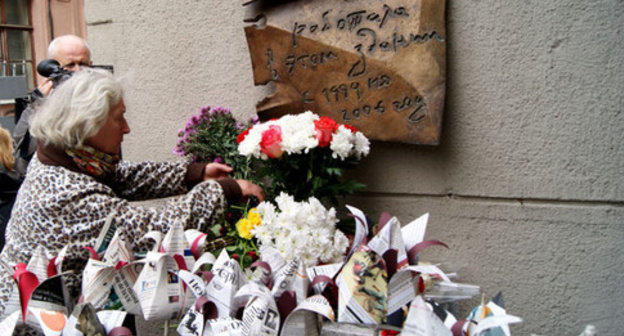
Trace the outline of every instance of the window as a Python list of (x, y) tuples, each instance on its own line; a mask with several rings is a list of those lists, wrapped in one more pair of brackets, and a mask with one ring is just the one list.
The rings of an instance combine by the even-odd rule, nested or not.
[(28, 89), (30, 91), (34, 89), (34, 74), (32, 38), (32, 29), (29, 6), (31, 5), (29, 0), (0, 0), (1, 20), (0, 24), (1, 68), (1, 76), (26, 76)]

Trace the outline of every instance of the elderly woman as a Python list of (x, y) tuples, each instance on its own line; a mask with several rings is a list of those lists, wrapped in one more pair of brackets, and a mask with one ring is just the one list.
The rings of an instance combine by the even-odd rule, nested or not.
[[(87, 69), (74, 75), (55, 90), (32, 121), (31, 132), (38, 142), (37, 151), (28, 168), (26, 177), (18, 193), (10, 220), (6, 230), (6, 246), (0, 257), (5, 267), (0, 267), (0, 315), (7, 316), (5, 305), (12, 293), (12, 275), (7, 270), (17, 263), (28, 263), (34, 250), (41, 245), (50, 256), (54, 256), (65, 246), (69, 247), (63, 266), (80, 272), (89, 255), (85, 247), (94, 246), (104, 224), (109, 216), (134, 249), (140, 249), (142, 235), (152, 230), (166, 232), (172, 223), (179, 221), (187, 228), (206, 230), (210, 224), (222, 215), (227, 204), (252, 195), (263, 201), (263, 194), (260, 187), (246, 180), (234, 180), (226, 177), (231, 168), (225, 165), (178, 162), (146, 162), (134, 163), (118, 160), (123, 136), (131, 131), (124, 116), (125, 107), (120, 83), (108, 72)], [(155, 209), (133, 205), (129, 201), (173, 196), (182, 195), (171, 200), (163, 208)]]

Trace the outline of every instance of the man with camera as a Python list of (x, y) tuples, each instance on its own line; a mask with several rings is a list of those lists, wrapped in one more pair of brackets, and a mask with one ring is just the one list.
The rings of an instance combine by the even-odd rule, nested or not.
[(29, 127), (31, 118), (36, 112), (38, 108), (37, 100), (44, 97), (48, 96), (58, 82), (67, 77), (68, 72), (80, 71), (83, 67), (88, 67), (92, 64), (90, 51), (84, 39), (74, 35), (66, 35), (55, 38), (48, 47), (48, 58), (58, 62), (58, 68), (54, 68), (46, 73), (42, 73), (38, 66), (38, 71), (43, 75), (47, 77), (41, 83), (30, 95), (30, 103), (22, 113), (21, 116), (14, 129), (13, 134), (15, 164), (15, 168), (21, 180), (24, 176), (29, 162), (36, 150), (36, 142), (30, 138)]

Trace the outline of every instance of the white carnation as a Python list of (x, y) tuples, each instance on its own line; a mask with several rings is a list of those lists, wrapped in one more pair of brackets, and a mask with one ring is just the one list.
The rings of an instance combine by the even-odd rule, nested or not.
[(263, 124), (255, 125), (250, 130), (243, 141), (238, 145), (239, 154), (246, 156), (251, 156), (265, 160), (267, 159), (267, 156), (261, 152), (260, 148), (260, 144), (262, 137), (262, 133), (270, 127), (268, 123)]
[(346, 249), (343, 244), (347, 237), (334, 227), (337, 221), (335, 208), (325, 209), (318, 199), (312, 197), (306, 202), (296, 202), (293, 197), (285, 193), (281, 193), (276, 199), (277, 207), (263, 201), (257, 208), (262, 220), (262, 224), (255, 227), (252, 231), (259, 241), (261, 248), (268, 246), (277, 249), (284, 258), (289, 261), (297, 257), (302, 259), (306, 267), (312, 266), (322, 262), (333, 260), (338, 256), (343, 256)]
[(332, 157), (335, 158), (339, 157), (343, 160), (348, 158), (354, 146), (353, 141), (354, 143), (355, 138), (352, 132), (348, 129), (342, 125), (341, 125), (333, 136), (330, 144), (330, 148), (332, 151)]
[(279, 119), (279, 124), (282, 129), (282, 141), (281, 146), (283, 150), (290, 154), (297, 154), (306, 153), (310, 149), (318, 146), (318, 141), (315, 137), (315, 131), (314, 120), (319, 118), (314, 114), (308, 111), (304, 113), (296, 115), (286, 115)]
[(367, 137), (366, 137), (360, 132), (356, 132), (355, 137), (355, 152), (358, 158), (361, 158), (368, 155), (370, 150), (370, 143)]
[(337, 229), (334, 233), (334, 247), (335, 251), (341, 254), (345, 253), (349, 245), (349, 241), (342, 231), (338, 230)]
[(256, 208), (257, 211), (263, 219), (270, 221), (273, 221), (276, 216), (276, 210), (274, 205), (268, 202), (261, 202)]

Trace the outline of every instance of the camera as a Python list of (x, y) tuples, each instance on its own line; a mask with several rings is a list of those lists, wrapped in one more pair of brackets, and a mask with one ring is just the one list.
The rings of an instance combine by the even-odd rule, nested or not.
[[(59, 62), (53, 59), (45, 59), (38, 64), (37, 68), (37, 72), (42, 76), (48, 78), (53, 81), (53, 86), (55, 87), (59, 84), (68, 79), (72, 76), (74, 72), (67, 70), (60, 66)], [(88, 68), (94, 68), (103, 69), (108, 71), (112, 73), (114, 72), (112, 65), (89, 65)]]
[(37, 67), (37, 72), (42, 76), (48, 78), (53, 81), (53, 85), (56, 86), (62, 82), (70, 78), (73, 74), (73, 72), (63, 69), (57, 61), (52, 59), (47, 59), (40, 62)]

